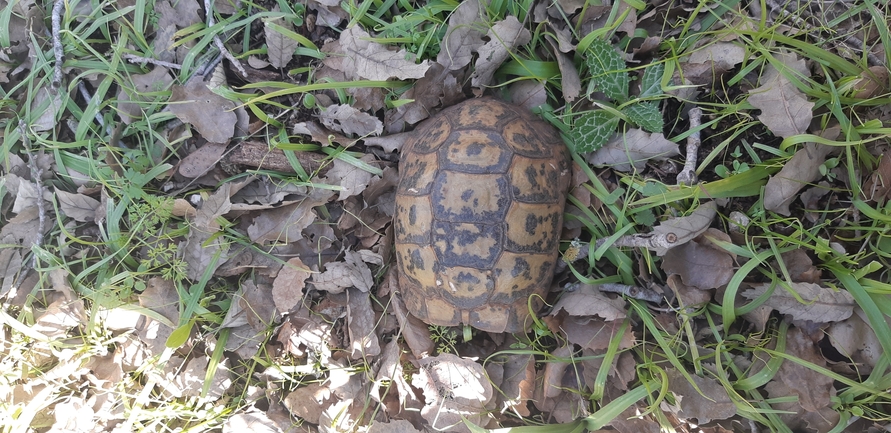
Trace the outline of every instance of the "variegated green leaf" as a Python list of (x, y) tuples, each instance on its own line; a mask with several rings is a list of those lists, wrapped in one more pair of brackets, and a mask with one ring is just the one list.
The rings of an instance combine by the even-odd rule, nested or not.
[(652, 64), (646, 68), (641, 80), (641, 89), (639, 97), (644, 98), (661, 95), (662, 94), (661, 81), (664, 70), (664, 64), (660, 63)]
[(594, 151), (599, 149), (613, 136), (620, 120), (605, 110), (598, 110), (588, 112), (582, 114), (575, 120), (571, 134), (573, 140), (573, 144), (577, 153), (585, 153)]
[(623, 108), (622, 111), (628, 118), (633, 123), (639, 126), (646, 131), (654, 133), (658, 133), (663, 131), (663, 120), (662, 115), (658, 108), (658, 103), (655, 101), (644, 101), (632, 104)]
[(623, 58), (611, 45), (604, 41), (597, 39), (591, 43), (585, 58), (591, 77), (591, 82), (595, 89), (605, 94), (612, 99), (624, 103), (628, 98), (629, 78)]

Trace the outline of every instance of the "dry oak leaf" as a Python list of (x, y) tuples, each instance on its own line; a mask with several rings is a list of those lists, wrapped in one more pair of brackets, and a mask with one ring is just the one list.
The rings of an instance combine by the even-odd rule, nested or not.
[(390, 51), (387, 46), (371, 41), (371, 36), (359, 26), (354, 26), (341, 33), (339, 40), (339, 47), (344, 52), (329, 52), (323, 63), (331, 68), (342, 71), (351, 79), (362, 78), (377, 81), (383, 81), (393, 78), (397, 78), (402, 80), (422, 78), (430, 65), (429, 61), (425, 60), (419, 64), (407, 59), (409, 55), (406, 50)]
[(817, 179), (821, 176), (819, 168), (825, 161), (827, 155), (834, 149), (829, 146), (813, 143), (806, 143), (790, 160), (785, 163), (782, 169), (768, 180), (764, 192), (764, 209), (786, 216), (792, 215), (788, 206), (794, 201), (797, 194), (803, 187)]
[(322, 385), (318, 382), (314, 382), (302, 387), (298, 388), (286, 396), (284, 402), (285, 407), (294, 415), (312, 424), (318, 424), (322, 413), (326, 407), (333, 403), (331, 390), (326, 386)]
[(379, 339), (375, 332), (377, 324), (369, 293), (350, 287), (347, 291), (348, 301), (347, 308), (348, 334), (352, 359), (366, 359), (378, 356), (381, 351)]
[[(290, 62), (298, 45), (297, 41), (278, 31), (275, 27), (269, 24), (277, 25), (287, 30), (293, 32), (293, 25), (282, 17), (276, 17), (264, 20), (264, 30), (267, 46), (267, 54), (271, 65), (276, 68), (283, 68)], [(278, 11), (278, 6), (274, 10)]]
[[(179, 244), (180, 253), (187, 264), (188, 277), (196, 281), (200, 279), (202, 275), (211, 265), (215, 261), (213, 272), (228, 259), (229, 244), (221, 237), (217, 237), (213, 241), (209, 240), (216, 235), (220, 228), (217, 218), (229, 212), (231, 205), (230, 199), (232, 183), (225, 183), (216, 191), (205, 198), (200, 207), (195, 218), (190, 225), (190, 230), (185, 240)], [(219, 255), (216, 260), (214, 255)]]
[(477, 59), (472, 79), (472, 86), (477, 88), (489, 86), (496, 71), (509, 56), (514, 48), (528, 43), (531, 38), (530, 32), (513, 16), (508, 16), (503, 20), (496, 23), (489, 29), (487, 37), (490, 41), (478, 48), (479, 57)]
[(368, 433), (423, 433), (423, 431), (416, 429), (409, 421), (402, 419), (404, 420), (392, 420), (388, 422), (374, 422), (368, 429)]
[(154, 92), (165, 91), (174, 80), (170, 75), (167, 68), (156, 66), (148, 74), (135, 74), (129, 75), (133, 88), (131, 89), (127, 86), (121, 86), (117, 94), (118, 102), (116, 107), (122, 121), (128, 125), (142, 117), (143, 113), (143, 102), (151, 101), (151, 97), (145, 95)]
[(690, 56), (687, 61), (692, 64), (703, 63), (710, 64), (710, 69), (712, 74), (718, 73), (719, 74), (734, 68), (737, 64), (742, 63), (746, 57), (745, 48), (736, 43), (726, 42), (717, 42), (695, 50)]
[(620, 298), (612, 299), (599, 291), (595, 285), (580, 284), (577, 290), (570, 292), (565, 292), (561, 298), (556, 304), (552, 310), (551, 315), (555, 315), (562, 309), (566, 311), (570, 316), (591, 316), (596, 315), (601, 317), (608, 321), (612, 321), (625, 318), (626, 314), (625, 301)]
[(480, 0), (471, 0), (462, 2), (452, 13), (449, 18), (446, 36), (442, 42), (442, 47), (437, 57), (437, 63), (444, 66), (446, 70), (457, 70), (463, 68), (471, 62), (473, 54), (485, 43), (483, 39), (484, 33), (478, 29), (482, 26), (476, 25), (482, 21), (480, 15)]
[(226, 419), (222, 428), (222, 433), (241, 433), (245, 432), (260, 433), (281, 433), (281, 430), (276, 423), (269, 418), (264, 412), (253, 412), (249, 413), (241, 413), (231, 416)]
[(412, 378), (412, 385), (422, 390), (425, 398), (425, 405), (421, 412), (422, 417), (436, 430), (446, 429), (453, 432), (470, 432), (463, 420), (468, 421), (478, 426), (486, 425), (488, 409), (487, 404), (493, 399), (493, 388), (483, 367), (472, 360), (451, 354), (444, 353), (434, 357), (429, 357), (419, 360), (421, 368)]
[(312, 188), (309, 196), (305, 197), (298, 203), (287, 204), (280, 207), (263, 212), (253, 219), (252, 223), (247, 230), (248, 235), (254, 243), (263, 244), (269, 242), (280, 242), (289, 243), (298, 241), (302, 239), (303, 230), (316, 221), (317, 217), (313, 208), (327, 202), (333, 191), (322, 188)]
[(279, 313), (286, 313), (299, 304), (303, 297), (303, 290), (305, 286), (305, 282), (312, 274), (309, 268), (302, 262), (300, 258), (295, 257), (288, 260), (281, 269), (273, 282), (272, 293), (273, 301)]
[(703, 290), (718, 288), (728, 283), (734, 274), (733, 259), (726, 251), (711, 247), (709, 243), (701, 237), (693, 241), (671, 249), (671, 254), (665, 255), (661, 268), (667, 273), (680, 275), (684, 284)]
[(227, 146), (222, 143), (207, 142), (203, 145), (183, 158), (178, 168), (178, 172), (183, 176), (190, 179), (199, 177), (207, 173), (214, 168), (221, 159), (226, 150)]
[[(717, 214), (717, 205), (713, 200), (702, 204), (689, 215), (682, 217), (672, 218), (661, 223), (653, 228), (653, 234), (660, 236), (668, 236), (673, 235), (675, 238), (672, 249), (691, 241), (706, 231), (709, 227)], [(668, 250), (655, 250), (658, 256), (663, 256)]]
[(680, 419), (695, 418), (701, 425), (713, 420), (721, 420), (729, 418), (735, 415), (737, 410), (735, 405), (720, 382), (715, 379), (693, 375), (689, 376), (694, 382), (696, 387), (689, 383), (689, 378), (681, 374), (677, 369), (671, 368), (666, 370), (669, 381), (669, 389), (676, 397), (676, 405), (672, 407), (663, 402), (663, 408), (677, 414)]
[(325, 272), (315, 274), (311, 283), (316, 290), (325, 291), (332, 293), (340, 293), (349, 287), (355, 287), (364, 292), (368, 292), (372, 287), (374, 282), (372, 274), (366, 263), (363, 260), (363, 256), (360, 252), (352, 251), (347, 251), (344, 255), (344, 262), (331, 262), (327, 264)]
[[(843, 355), (859, 365), (858, 370), (863, 374), (870, 374), (872, 370), (877, 364), (883, 354), (883, 350), (874, 330), (870, 324), (863, 310), (857, 307), (849, 319), (831, 324), (826, 332), (830, 339), (831, 344)], [(883, 326), (891, 326), (890, 323)]]
[[(362, 168), (336, 158), (333, 163), (333, 167), (326, 174), (325, 179), (328, 184), (341, 186), (339, 194), (338, 200), (343, 200), (351, 196), (357, 195), (364, 191), (372, 179), (373, 175), (369, 172)], [(366, 154), (360, 160), (366, 163), (374, 162), (375, 158), (373, 154)]]
[(629, 172), (635, 169), (644, 169), (648, 160), (653, 159), (662, 160), (670, 158), (679, 154), (678, 144), (664, 138), (663, 133), (649, 133), (633, 127), (623, 134), (618, 134), (601, 148), (591, 154), (588, 158), (588, 162), (597, 166), (609, 166), (618, 171)]
[[(855, 304), (853, 297), (847, 291), (837, 291), (811, 283), (792, 283), (791, 289), (795, 293), (776, 285), (774, 291), (764, 304), (775, 309), (780, 313), (792, 315), (796, 320), (808, 320), (820, 323), (835, 322), (845, 320), (852, 315)], [(771, 288), (772, 283), (763, 283), (741, 293), (742, 296), (748, 299), (755, 299)]]
[(98, 200), (83, 194), (75, 194), (60, 190), (56, 190), (56, 195), (59, 201), (59, 205), (63, 213), (67, 216), (79, 222), (93, 222), (96, 215), (96, 210), (100, 204)]
[(322, 124), (326, 127), (332, 130), (341, 132), (345, 134), (363, 137), (373, 135), (380, 135), (383, 131), (383, 123), (377, 118), (346, 104), (333, 104), (321, 111), (318, 116)]
[[(775, 376), (773, 381), (780, 381), (798, 395), (798, 403), (808, 412), (815, 412), (830, 405), (835, 392), (832, 377), (796, 363), (787, 360), (782, 363)], [(797, 327), (790, 327), (786, 337), (786, 354), (794, 358), (803, 360), (822, 368), (827, 368), (827, 362), (820, 350), (808, 336)], [(770, 392), (771, 398), (780, 397), (774, 393)]]
[(865, 198), (870, 201), (874, 201), (880, 203), (884, 203), (891, 195), (891, 151), (887, 151), (881, 158), (877, 168), (870, 176), (863, 186), (863, 193)]
[(790, 75), (799, 80), (809, 76), (804, 60), (796, 58), (796, 54), (786, 53), (777, 53), (775, 61), (768, 64), (760, 80), (761, 85), (757, 88), (749, 90), (748, 102), (763, 113), (757, 117), (774, 135), (785, 138), (805, 132), (813, 117), (814, 102), (809, 102), (803, 92), (798, 89), (786, 75)]
[(189, 82), (184, 86), (173, 85), (169, 102), (168, 109), (182, 121), (191, 124), (207, 141), (215, 143), (226, 143), (234, 134), (237, 117), (233, 111), (235, 107), (235, 103), (213, 92), (201, 80), (194, 80)]

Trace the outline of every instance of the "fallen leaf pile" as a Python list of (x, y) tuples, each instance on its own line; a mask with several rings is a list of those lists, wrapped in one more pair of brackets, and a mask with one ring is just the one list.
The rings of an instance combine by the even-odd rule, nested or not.
[[(248, 12), (236, 3), (156, 0), (142, 38), (121, 38), (143, 4), (127, 0), (93, 9), (88, 2), (65, 3), (63, 86), (18, 86), (52, 69), (51, 5), (0, 0), (0, 16), (9, 23), (0, 33), (0, 117), (5, 154), (0, 171), (0, 354), (6, 377), (0, 381), (0, 424), (16, 431), (160, 431), (173, 430), (371, 432), (469, 431), (540, 423), (623, 432), (653, 432), (696, 425), (704, 432), (748, 431), (750, 421), (804, 432), (867, 431), (888, 401), (886, 351), (891, 348), (887, 318), (887, 204), (891, 195), (891, 158), (885, 132), (891, 109), (858, 102), (889, 94), (888, 69), (865, 61), (888, 50), (863, 8), (844, 16), (837, 32), (857, 33), (862, 43), (853, 48), (832, 37), (832, 57), (809, 59), (794, 42), (826, 33), (814, 5), (800, 23), (780, 11), (692, 2), (538, 2), (496, 13), (485, 1), (424, 2), (447, 10), (405, 38), (392, 37), (385, 10), (353, 10), (360, 5), (320, 0)], [(455, 330), (429, 326), (405, 311), (395, 274), (392, 227), (399, 154), (406, 133), (439, 110), (471, 97), (494, 93), (560, 124), (571, 141), (573, 128), (612, 127), (597, 150), (578, 155), (563, 240), (591, 239), (590, 251), (559, 271), (539, 321), (527, 336), (473, 332), (468, 342)], [(689, 108), (703, 105), (700, 184), (678, 187), (674, 179), (683, 163)], [(98, 50), (126, 50), (128, 62), (95, 61), (74, 36), (105, 13), (88, 37), (114, 36)], [(839, 124), (839, 107), (816, 103), (816, 83), (838, 83), (847, 115), (865, 123)], [(609, 52), (611, 77), (590, 78), (592, 31)], [(660, 304), (606, 292), (606, 284), (651, 291)], [(780, 42), (752, 38), (769, 16)], [(419, 42), (427, 30), (434, 35), (419, 52), (392, 40)], [(841, 77), (825, 69), (832, 61), (849, 65)], [(664, 75), (648, 81), (645, 70), (660, 63)], [(762, 226), (777, 230), (783, 243), (764, 235)], [(660, 58), (670, 46), (679, 49), (669, 62)], [(851, 151), (860, 166), (838, 162)], [(885, 226), (859, 226), (862, 215)], [(719, 24), (699, 7), (728, 18)], [(725, 133), (743, 122), (739, 138)], [(721, 39), (702, 36), (724, 29)]]

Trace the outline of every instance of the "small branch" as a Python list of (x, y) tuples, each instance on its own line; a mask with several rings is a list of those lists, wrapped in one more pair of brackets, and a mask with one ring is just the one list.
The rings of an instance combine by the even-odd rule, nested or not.
[[(672, 248), (677, 241), (677, 235), (674, 233), (658, 234), (634, 234), (619, 237), (611, 246), (620, 247), (643, 248), (656, 251), (661, 250), (666, 250)], [(568, 263), (572, 263), (588, 256), (591, 248), (591, 244), (575, 241), (567, 251), (563, 255), (564, 260)], [(601, 247), (610, 238), (600, 238), (594, 242), (593, 247), (595, 250)]]
[[(44, 189), (42, 181), (42, 170), (37, 166), (37, 157), (33, 154), (30, 141), (27, 135), (27, 127), (24, 121), (20, 120), (18, 126), (19, 131), (22, 137), (22, 141), (26, 152), (29, 158), (28, 162), (31, 173), (31, 177), (37, 189), (38, 224), (38, 228), (33, 245), (38, 248), (42, 245), (43, 235), (45, 231), (46, 221), (46, 212), (44, 200)], [(31, 268), (36, 268), (37, 262), (37, 255), (35, 254), (32, 258)]]
[(677, 184), (692, 185), (698, 182), (698, 178), (695, 172), (697, 161), (698, 150), (701, 144), (700, 132), (698, 129), (701, 125), (702, 110), (698, 106), (689, 110), (690, 130), (694, 131), (688, 136), (686, 150), (686, 157), (685, 164), (682, 171), (677, 176)]
[(602, 292), (618, 293), (631, 298), (657, 303), (661, 302), (663, 298), (662, 295), (650, 289), (640, 287), (614, 283), (607, 283), (596, 286)]
[(146, 64), (146, 63), (164, 67), (171, 69), (181, 69), (181, 65), (177, 64), (154, 59), (138, 56), (131, 54), (124, 54), (123, 58), (127, 60), (131, 63), (135, 63)]
[[(615, 283), (595, 284), (594, 286), (601, 292), (616, 293), (635, 299), (656, 303), (661, 303), (663, 299), (662, 295), (651, 289)], [(565, 284), (564, 290), (569, 292), (576, 291), (582, 283), (578, 282)]]
[[(215, 46), (219, 49), (223, 56), (229, 60), (232, 65), (245, 77), (249, 76), (241, 64), (227, 49), (218, 35), (215, 35), (213, 39)], [(204, 0), (206, 14), (207, 26), (211, 27), (215, 24), (213, 16), (213, 0)]]
[(62, 43), (60, 34), (61, 30), (61, 16), (64, 10), (64, 0), (55, 0), (52, 11), (51, 21), (52, 27), (52, 39), (55, 61), (53, 77), (51, 87), (54, 93), (58, 92), (62, 85), (63, 73), (62, 69), (64, 61), (64, 48)]

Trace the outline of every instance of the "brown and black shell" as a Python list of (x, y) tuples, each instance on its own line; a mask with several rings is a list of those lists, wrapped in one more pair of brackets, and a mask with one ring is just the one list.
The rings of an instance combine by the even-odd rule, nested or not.
[(570, 176), (568, 151), (554, 128), (523, 108), (489, 98), (469, 100), (444, 110), (418, 128), (406, 144), (401, 157), (395, 216), (395, 242), (401, 293), (409, 312), (430, 324), (452, 326), (463, 323), (488, 332), (517, 332), (529, 326), (527, 301), (533, 294), (533, 309), (537, 311), (552, 281), (557, 259), (564, 207)]

